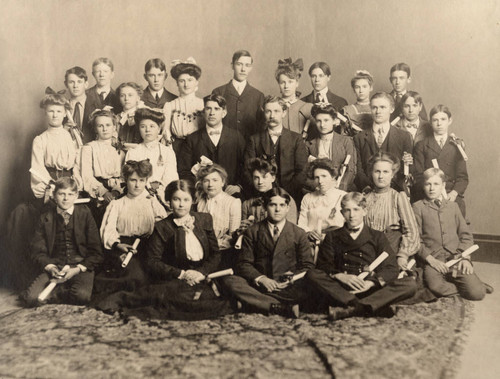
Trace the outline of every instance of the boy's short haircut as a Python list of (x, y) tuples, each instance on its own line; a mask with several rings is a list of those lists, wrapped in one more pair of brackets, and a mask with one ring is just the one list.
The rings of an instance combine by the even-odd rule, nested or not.
[(270, 103), (278, 103), (281, 107), (283, 111), (286, 111), (288, 109), (287, 105), (285, 101), (279, 97), (271, 95), (267, 95), (264, 99), (263, 106), (262, 104), (262, 109), (265, 110), (265, 106)]
[(63, 106), (66, 110), (71, 111), (71, 106), (68, 100), (64, 95), (56, 93), (49, 93), (44, 96), (40, 102), (40, 108), (45, 109), (46, 109), (46, 107), (50, 105), (54, 105)]
[(326, 76), (331, 76), (331, 70), (329, 66), (326, 62), (314, 62), (310, 67), (308, 71), (309, 76), (311, 76), (313, 70), (317, 68), (320, 68)]
[(88, 81), (88, 77), (86, 72), (85, 69), (82, 68), (78, 66), (76, 66), (67, 70), (65, 74), (65, 78), (64, 82), (66, 85), (68, 78), (68, 76), (72, 74), (73, 74), (80, 78), (86, 80), (84, 81)]
[(314, 179), (314, 171), (317, 169), (322, 169), (328, 171), (331, 176), (332, 177), (336, 178), (339, 174), (339, 170), (338, 166), (333, 163), (330, 159), (326, 158), (319, 158), (309, 163), (307, 170), (307, 174), (310, 179)]
[(164, 71), (167, 77), (168, 75), (166, 71), (166, 66), (164, 62), (159, 58), (154, 58), (148, 60), (145, 65), (145, 74), (153, 68), (157, 68), (161, 71)]
[(253, 58), (249, 51), (245, 50), (239, 50), (235, 52), (234, 53), (232, 57), (232, 64), (236, 63), (241, 57), (250, 57), (251, 59), (252, 64), (253, 62)]
[(161, 129), (163, 122), (164, 124), (165, 118), (164, 113), (158, 110), (156, 110), (148, 108), (141, 108), (137, 109), (134, 116), (134, 120), (136, 125), (139, 125), (142, 120), (147, 119), (151, 120), (157, 124)]
[(401, 62), (402, 63), (398, 63), (392, 66), (390, 70), (390, 74), (391, 74), (396, 71), (403, 71), (407, 73), (407, 74), (409, 78), (411, 74), (411, 70), (409, 65), (405, 63)]
[(438, 176), (440, 177), (444, 184), (446, 181), (446, 175), (441, 169), (432, 167), (424, 171), (422, 175), (423, 175), (423, 180), (424, 182), (430, 178), (437, 175)]
[(191, 180), (187, 180), (181, 179), (179, 180), (175, 180), (168, 184), (166, 188), (165, 189), (165, 198), (167, 201), (171, 201), (173, 195), (179, 190), (190, 194), (194, 203), (195, 199), (195, 187)]
[(358, 80), (367, 80), (370, 85), (371, 86), (372, 86), (374, 81), (373, 77), (368, 71), (364, 70), (359, 70), (355, 72), (355, 76), (351, 79), (351, 87), (354, 88), (354, 86)]
[(285, 203), (288, 205), (290, 204), (291, 198), (287, 191), (282, 188), (278, 187), (273, 187), (273, 188), (264, 194), (263, 199), (264, 206), (267, 207), (273, 197), (277, 196), (281, 197), (285, 199)]
[(377, 92), (373, 95), (372, 96), (370, 100), (370, 104), (374, 99), (381, 98), (383, 98), (389, 101), (390, 104), (394, 109), (395, 105), (394, 98), (390, 95), (388, 93), (384, 92), (380, 91), (382, 92)]
[(451, 112), (447, 106), (440, 104), (431, 109), (429, 115), (429, 119), (431, 119), (433, 115), (434, 115), (437, 113), (442, 112), (448, 115), (449, 118), (453, 117), (452, 116)]
[(54, 194), (56, 194), (58, 190), (65, 189), (69, 189), (73, 192), (77, 193), (78, 192), (78, 188), (77, 183), (73, 178), (69, 177), (63, 177), (58, 179), (55, 183)]
[(116, 127), (118, 124), (118, 117), (110, 110), (100, 110), (100, 109), (95, 111), (90, 115), (89, 120), (89, 122), (93, 127), (95, 131), (97, 126), (96, 121), (98, 117), (109, 117), (112, 121), (113, 125)]
[(104, 57), (100, 57), (95, 60), (94, 61), (92, 65), (92, 69), (94, 69), (94, 67), (102, 63), (105, 64), (110, 67), (111, 71), (114, 71), (114, 66), (112, 61), (108, 58)]
[(136, 161), (130, 160), (125, 163), (122, 168), (122, 176), (126, 182), (133, 173), (137, 173), (138, 176), (142, 178), (147, 178), (151, 177), (153, 168), (151, 162), (150, 164), (149, 158), (141, 161)]
[(272, 163), (264, 159), (260, 158), (252, 158), (248, 160), (246, 165), (249, 172), (253, 175), (254, 172), (257, 171), (265, 175), (265, 174), (269, 173), (274, 176), (278, 175), (277, 174), (277, 167), (275, 163)]
[(416, 101), (415, 102), (422, 106), (423, 102), (421, 95), (418, 92), (414, 91), (407, 91), (405, 95), (402, 96), (401, 100), (401, 104), (404, 104), (408, 98), (412, 98)]
[(392, 166), (392, 170), (393, 174), (399, 171), (400, 167), (400, 160), (392, 153), (380, 150), (370, 157), (367, 163), (367, 168), (369, 173), (372, 173), (374, 165), (378, 162), (389, 162)]
[(213, 93), (209, 95), (208, 95), (203, 98), (204, 106), (206, 106), (208, 102), (216, 102), (222, 109), (226, 109), (226, 101), (224, 97)]
[(352, 201), (356, 203), (359, 206), (364, 209), (366, 209), (367, 204), (366, 203), (366, 198), (364, 194), (357, 192), (350, 192), (343, 196), (343, 197), (341, 201), (341, 208), (344, 209), (347, 202)]
[(134, 82), (123, 82), (125, 83), (121, 83), (116, 90), (116, 95), (119, 99), (121, 92), (121, 90), (126, 87), (130, 87), (132, 88), (138, 93), (139, 97), (141, 97), (143, 93), (143, 91), (142, 87), (138, 84)]

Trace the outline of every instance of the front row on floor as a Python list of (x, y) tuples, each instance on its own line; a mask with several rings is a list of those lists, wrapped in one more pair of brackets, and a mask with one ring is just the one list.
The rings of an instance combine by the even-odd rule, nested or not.
[[(396, 256), (385, 234), (365, 226), (366, 200), (364, 195), (356, 192), (347, 193), (341, 200), (341, 211), (346, 223), (343, 227), (329, 231), (320, 246), (313, 246), (303, 230), (286, 219), (291, 199), (284, 189), (274, 188), (265, 194), (264, 201), (267, 218), (249, 227), (243, 234), (241, 249), (228, 252), (235, 258), (222, 261), (210, 214), (191, 212), (196, 193), (190, 181), (178, 180), (169, 184), (165, 192), (165, 200), (169, 202), (173, 213), (155, 224), (154, 205), (156, 198), (150, 197), (144, 188), (146, 181), (141, 175), (141, 167), (132, 167), (127, 183), (127, 195), (122, 198), (123, 208), (114, 215), (117, 228), (134, 230), (134, 219), (137, 215), (131, 208), (150, 221), (150, 230), (136, 234), (116, 235), (114, 243), (104, 244), (108, 250), (103, 253), (98, 230), (89, 210), (84, 205), (73, 205), (78, 195), (75, 181), (66, 177), (56, 183), (54, 199), (57, 205), (42, 214), (32, 245), (32, 256), (42, 271), (26, 292), (25, 299), (28, 306), (40, 305), (39, 295), (50, 282), (57, 284), (48, 301), (91, 305), (108, 312), (119, 311), (144, 318), (200, 319), (213, 317), (240, 309), (297, 318), (299, 304), (316, 309), (328, 309), (330, 318), (335, 320), (353, 316), (390, 315), (389, 305), (412, 297), (423, 286), (414, 271), (400, 272)], [(457, 257), (473, 244), (471, 233), (456, 203), (442, 199), (443, 171), (429, 168), (424, 174), (426, 199), (414, 203), (414, 211), (422, 239), (422, 246), (419, 256), (423, 262), (424, 281), (434, 296), (460, 295), (469, 300), (482, 300), (487, 288), (476, 275), (469, 258), (462, 259), (450, 269), (445, 263)], [(236, 274), (211, 280), (210, 274), (226, 268), (230, 261)], [(386, 252), (387, 256), (375, 269), (368, 267)], [(125, 267), (124, 260), (129, 252), (133, 257)], [(132, 244), (136, 238), (140, 238), (139, 246)]]

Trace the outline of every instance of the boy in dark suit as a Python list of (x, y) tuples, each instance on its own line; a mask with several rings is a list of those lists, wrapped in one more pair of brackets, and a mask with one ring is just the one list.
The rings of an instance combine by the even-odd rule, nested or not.
[(247, 81), (248, 76), (252, 69), (253, 59), (250, 53), (245, 50), (238, 50), (233, 55), (231, 65), (233, 72), (233, 78), (229, 83), (216, 88), (211, 92), (225, 98), (227, 105), (227, 115), (225, 121), (225, 125), (240, 132), (247, 141), (251, 135), (260, 131), (263, 120), (262, 109), (264, 98), (263, 93), (250, 85)]
[[(352, 192), (345, 195), (341, 201), (342, 213), (346, 221), (344, 227), (327, 233), (323, 242), (320, 246), (316, 269), (307, 271), (306, 278), (309, 285), (315, 289), (314, 296), (318, 303), (326, 302), (329, 306), (329, 318), (336, 320), (356, 316), (367, 316), (381, 314), (390, 314), (389, 304), (414, 296), (417, 286), (413, 277), (398, 279), (399, 270), (396, 261), (396, 256), (383, 232), (376, 231), (363, 224), (363, 219), (366, 214), (366, 199), (361, 193)], [(387, 252), (389, 256), (363, 280), (357, 276), (383, 252)]]
[(86, 124), (89, 120), (90, 113), (90, 105), (87, 101), (86, 91), (88, 88), (88, 77), (86, 72), (82, 67), (75, 66), (75, 67), (68, 69), (65, 74), (65, 79), (64, 83), (70, 95), (69, 103), (72, 109), (71, 113), (74, 121), (78, 129), (83, 135), (83, 140), (93, 140), (95, 136), (95, 131), (90, 131)]
[(179, 155), (178, 164), (181, 179), (191, 179), (194, 183), (195, 179), (191, 171), (192, 166), (200, 161), (201, 156), (207, 157), (214, 163), (221, 165), (226, 170), (228, 175), (226, 192), (233, 194), (241, 191), (240, 185), (244, 167), (243, 162), (243, 157), (245, 146), (245, 142), (243, 137), (238, 131), (228, 127), (223, 124), (223, 118), (227, 115), (226, 106), (226, 100), (221, 96), (212, 94), (204, 98), (204, 115), (206, 123), (206, 128), (201, 129), (187, 136)]
[(347, 101), (343, 98), (333, 93), (329, 90), (328, 85), (331, 79), (331, 70), (328, 64), (324, 62), (316, 62), (311, 65), (308, 71), (313, 89), (312, 93), (300, 99), (308, 103), (330, 103), (337, 111), (347, 105)]
[(440, 169), (442, 169), (446, 176), (446, 190), (449, 200), (457, 203), (464, 217), (466, 214), (466, 208), (464, 198), (464, 194), (468, 184), (468, 175), (466, 162), (460, 152), (458, 146), (462, 146), (462, 141), (449, 135), (449, 127), (452, 122), (452, 118), (451, 113), (447, 107), (443, 105), (439, 105), (431, 109), (430, 115), (432, 131), (432, 135), (426, 137), (415, 145), (414, 153), (415, 163), (415, 173), (420, 186), (422, 185), (422, 173), (429, 168), (433, 167), (432, 161), (436, 159)]
[(160, 58), (155, 58), (147, 61), (145, 65), (145, 71), (144, 78), (148, 83), (148, 85), (144, 91), (142, 96), (142, 100), (146, 106), (151, 107), (149, 108), (163, 109), (165, 103), (173, 100), (178, 97), (167, 90), (164, 86), (166, 80), (168, 76), (165, 63)]
[(473, 239), (472, 234), (456, 203), (442, 198), (442, 193), (445, 183), (445, 174), (442, 170), (435, 168), (429, 168), (423, 174), (423, 187), (426, 198), (413, 204), (413, 208), (420, 233), (422, 242), (419, 254), (426, 262), (424, 269), (424, 281), (432, 292), (438, 297), (454, 295), (458, 293), (463, 297), (470, 300), (481, 300), (485, 297), (486, 286), (491, 291), (491, 287), (483, 284), (474, 272), (470, 259), (463, 259), (457, 263), (454, 270), (450, 271), (445, 263), (473, 245)]
[(267, 219), (251, 226), (245, 231), (242, 248), (236, 266), (237, 276), (224, 277), (224, 282), (228, 289), (239, 301), (260, 311), (269, 314), (278, 314), (290, 317), (298, 317), (298, 307), (294, 306), (308, 297), (303, 280), (285, 285), (282, 281), (294, 274), (306, 271), (314, 267), (310, 244), (304, 231), (295, 225), (286, 220), (291, 198), (283, 189), (274, 188), (264, 196), (264, 203), (267, 213)]
[[(114, 66), (111, 60), (107, 58), (98, 58), (93, 62), (92, 69), (92, 74), (96, 81), (96, 85), (86, 91), (88, 107), (89, 107), (89, 115), (96, 109), (102, 109), (107, 106), (112, 108), (113, 112), (117, 114), (121, 112), (121, 106), (118, 98), (114, 90), (111, 86), (111, 81), (114, 76)], [(85, 120), (84, 143), (91, 142), (94, 138), (94, 134), (92, 128), (88, 120)]]
[[(391, 115), (391, 121), (402, 114), (402, 105), (403, 107), (402, 97), (406, 94), (408, 90), (408, 86), (412, 79), (410, 67), (405, 63), (398, 63), (391, 67), (390, 72), (390, 81), (393, 89), (390, 94), (395, 102), (395, 106), (394, 110)], [(426, 110), (424, 105), (422, 102), (422, 106), (419, 112), (419, 116), (422, 120), (426, 121), (428, 120)]]
[[(357, 165), (357, 171), (355, 181), (358, 190), (362, 191), (367, 187), (371, 186), (371, 174), (369, 171), (368, 162), (371, 157), (380, 150), (389, 152), (410, 165), (414, 165), (412, 156), (413, 146), (411, 135), (407, 132), (390, 125), (390, 115), (394, 108), (394, 102), (392, 97), (388, 94), (384, 92), (378, 92), (371, 97), (370, 104), (372, 113), (373, 123), (372, 128), (359, 132), (354, 138), (354, 143), (358, 154)], [(404, 187), (404, 182), (403, 165), (401, 165), (400, 172), (395, 176), (393, 185), (396, 190), (402, 191)]]
[(100, 239), (96, 224), (88, 208), (84, 206), (75, 206), (74, 203), (78, 195), (77, 185), (74, 179), (67, 177), (58, 180), (55, 185), (54, 194), (56, 205), (42, 214), (31, 245), (33, 261), (44, 271), (35, 280), (27, 291), (25, 299), (28, 306), (38, 306), (38, 296), (50, 280), (55, 280), (59, 283), (55, 291), (61, 293), (60, 288), (67, 291), (67, 299), (57, 299), (74, 304), (89, 304), (92, 292), (95, 268), (101, 263), (103, 258)]
[(415, 144), (431, 134), (431, 127), (428, 121), (423, 120), (419, 115), (423, 105), (422, 97), (416, 91), (408, 91), (401, 99), (402, 118), (394, 125), (400, 129), (406, 131), (411, 135), (413, 144), (415, 147)]
[[(252, 136), (247, 144), (243, 161), (247, 162), (252, 158), (261, 158), (276, 164), (278, 168), (277, 178), (278, 180), (278, 185), (282, 187), (293, 196), (296, 203), (300, 203), (303, 185), (306, 178), (305, 168), (307, 164), (307, 154), (306, 147), (300, 135), (283, 127), (282, 122), (287, 109), (286, 103), (280, 98), (273, 96), (267, 96), (264, 101), (264, 111), (267, 129)], [(247, 180), (250, 189), (252, 184), (251, 174), (246, 172)]]

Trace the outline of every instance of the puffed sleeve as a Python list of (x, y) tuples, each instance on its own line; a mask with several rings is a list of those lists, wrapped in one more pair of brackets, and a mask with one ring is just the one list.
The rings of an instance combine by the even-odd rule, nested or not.
[(397, 210), (401, 221), (402, 233), (402, 239), (396, 256), (407, 258), (417, 253), (420, 248), (420, 238), (416, 219), (407, 196), (404, 191), (397, 194)]
[(120, 243), (120, 236), (117, 230), (117, 224), (118, 216), (120, 212), (120, 200), (112, 200), (106, 209), (100, 230), (101, 239), (104, 245), (105, 249), (111, 250), (114, 243), (116, 242)]
[(241, 200), (236, 198), (232, 198), (232, 199), (229, 212), (229, 233), (231, 234), (239, 228), (241, 224), (241, 214), (242, 216), (241, 209)]
[(36, 136), (33, 142), (31, 161), (31, 188), (36, 198), (40, 198), (44, 197), (46, 187), (49, 183), (51, 181), (51, 177), (45, 166), (44, 157), (46, 146), (45, 140), (40, 136)]
[(309, 202), (310, 196), (311, 195), (307, 194), (303, 197), (303, 198), (301, 202), (300, 211), (297, 225), (304, 230), (304, 231), (309, 232), (310, 230), (308, 226), (308, 216), (309, 208), (310, 200)]
[(166, 141), (170, 141), (172, 136), (171, 129), (172, 109), (172, 103), (168, 102), (164, 104), (163, 112), (165, 116), (165, 122), (163, 132), (163, 140)]
[(164, 169), (162, 177), (161, 175), (161, 180), (162, 184), (166, 187), (171, 182), (180, 179), (177, 170), (177, 163), (175, 154), (171, 146), (160, 145), (162, 151), (162, 155), (165, 154), (163, 157), (164, 161)]

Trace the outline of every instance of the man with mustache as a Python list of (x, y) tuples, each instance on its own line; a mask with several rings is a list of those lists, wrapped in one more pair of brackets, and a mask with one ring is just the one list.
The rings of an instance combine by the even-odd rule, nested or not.
[[(278, 168), (277, 177), (278, 185), (283, 188), (292, 195), (295, 201), (299, 203), (302, 196), (302, 189), (306, 178), (305, 169), (307, 162), (307, 153), (305, 145), (300, 135), (290, 130), (283, 127), (282, 122), (287, 110), (286, 103), (281, 99), (275, 96), (267, 96), (264, 100), (264, 104), (263, 109), (266, 122), (266, 129), (258, 133), (251, 136), (246, 148), (244, 158), (246, 163), (250, 158), (261, 158), (276, 164)], [(251, 184), (251, 173), (246, 172), (247, 183)]]

